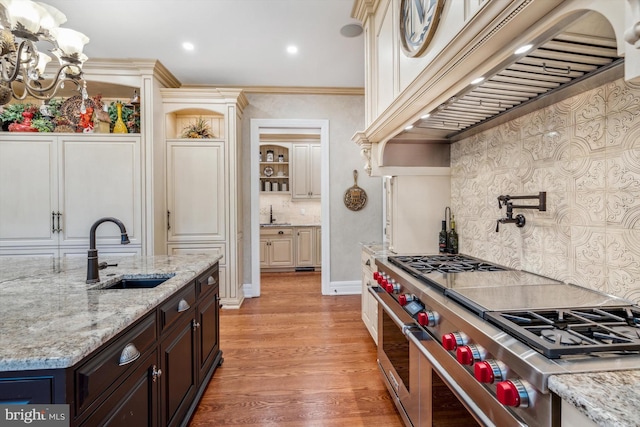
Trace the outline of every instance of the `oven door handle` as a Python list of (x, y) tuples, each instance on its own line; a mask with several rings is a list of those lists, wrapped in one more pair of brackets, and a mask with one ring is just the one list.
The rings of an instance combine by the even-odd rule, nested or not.
[(368, 291), (378, 302), (393, 321), (402, 331), (405, 336), (409, 335), (409, 330), (414, 327), (417, 326), (415, 321), (409, 314), (399, 307), (399, 305), (388, 293), (378, 286), (368, 286)]

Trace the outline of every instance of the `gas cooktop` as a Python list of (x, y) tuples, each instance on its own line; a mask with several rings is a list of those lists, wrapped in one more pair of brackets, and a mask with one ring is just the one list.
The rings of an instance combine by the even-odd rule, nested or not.
[(491, 312), (486, 313), (487, 320), (524, 341), (549, 358), (557, 358), (562, 356), (574, 354), (595, 353), (603, 351), (612, 352), (640, 352), (640, 307), (627, 307), (536, 310)]
[(439, 255), (402, 255), (389, 257), (390, 262), (399, 266), (412, 274), (426, 274), (435, 272), (446, 273), (454, 273), (476, 271), (503, 271), (505, 268), (465, 255), (455, 255), (441, 254)]

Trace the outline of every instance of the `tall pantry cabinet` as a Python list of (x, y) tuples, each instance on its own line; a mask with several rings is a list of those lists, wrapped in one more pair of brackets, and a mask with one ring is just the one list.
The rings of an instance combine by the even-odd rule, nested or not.
[[(195, 89), (189, 88), (167, 89), (162, 88), (161, 93), (165, 123), (164, 153), (165, 159), (164, 207), (156, 205), (156, 218), (165, 216), (165, 236), (166, 250), (169, 255), (202, 253), (222, 256), (219, 262), (220, 295), (222, 304), (227, 307), (239, 307), (243, 300), (242, 285), (242, 241), (243, 237), (241, 175), (241, 123), (243, 111), (248, 103), (244, 93), (238, 89)], [(184, 133), (184, 129), (202, 119), (211, 131), (212, 138), (188, 138)]]

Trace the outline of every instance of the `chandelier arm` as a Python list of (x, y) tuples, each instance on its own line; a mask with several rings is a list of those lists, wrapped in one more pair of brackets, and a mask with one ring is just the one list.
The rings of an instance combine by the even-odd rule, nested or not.
[(42, 93), (47, 92), (53, 89), (58, 87), (62, 82), (69, 81), (73, 81), (77, 85), (79, 85), (80, 78), (81, 74), (68, 78), (66, 76), (65, 69), (72, 67), (69, 65), (63, 65), (57, 70), (55, 78), (49, 86), (41, 88), (42, 87), (33, 86), (28, 83), (31, 80), (27, 79), (25, 81), (25, 86), (34, 91)]
[(50, 85), (45, 88), (41, 88), (33, 87), (29, 84), (25, 84), (25, 92), (28, 92), (30, 96), (42, 100), (48, 100), (54, 97), (62, 84), (69, 81), (73, 82), (79, 89), (81, 86), (80, 81), (74, 78), (68, 79), (61, 79), (60, 76), (62, 73), (62, 68), (58, 74), (55, 80)]
[[(26, 75), (27, 70), (25, 64), (32, 62), (35, 58), (37, 61), (37, 51), (32, 41), (28, 40), (23, 40), (19, 45), (16, 55), (14, 69), (12, 75), (8, 77), (9, 81), (13, 81), (17, 79), (22, 69)], [(23, 51), (26, 50), (29, 56), (26, 61), (22, 61)]]

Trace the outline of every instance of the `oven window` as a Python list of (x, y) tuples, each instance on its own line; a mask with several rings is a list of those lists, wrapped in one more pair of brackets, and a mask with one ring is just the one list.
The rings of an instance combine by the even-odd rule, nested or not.
[(383, 323), (382, 328), (382, 344), (383, 350), (407, 390), (410, 391), (409, 383), (409, 342), (400, 329), (383, 309), (381, 310)]

